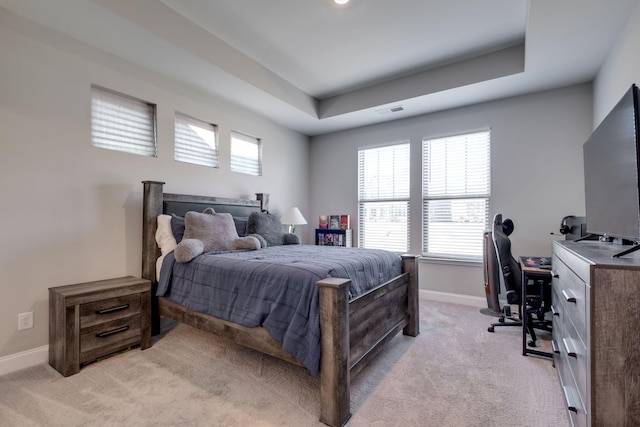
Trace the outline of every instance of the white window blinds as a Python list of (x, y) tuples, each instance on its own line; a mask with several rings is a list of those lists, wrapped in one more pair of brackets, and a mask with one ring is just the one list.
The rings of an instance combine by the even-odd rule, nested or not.
[(93, 146), (108, 149), (152, 157), (156, 157), (157, 153), (156, 136), (155, 106), (139, 100), (98, 87), (92, 85), (91, 92), (92, 96), (91, 119), (91, 141)]
[(359, 150), (358, 182), (359, 206), (359, 246), (364, 248), (385, 249), (400, 253), (408, 252), (409, 240), (410, 156), (410, 143), (403, 143), (389, 146)]
[(423, 140), (422, 150), (423, 236), (423, 252), (426, 256), (456, 260), (482, 261), (482, 248), (483, 234), (489, 224), (490, 174), (490, 131), (428, 140)]
[(216, 126), (187, 116), (176, 112), (175, 118), (174, 133), (174, 159), (178, 161), (205, 166), (219, 168), (219, 156), (217, 140), (217, 131)]
[(261, 146), (260, 139), (233, 131), (231, 133), (231, 171), (260, 176), (261, 174)]

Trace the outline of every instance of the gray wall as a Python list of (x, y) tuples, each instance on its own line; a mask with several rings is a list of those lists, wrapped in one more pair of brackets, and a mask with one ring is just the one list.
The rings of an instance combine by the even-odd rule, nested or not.
[[(515, 221), (515, 231), (512, 237), (512, 252), (516, 255), (550, 255), (552, 237), (549, 232), (557, 232), (562, 217), (569, 214), (584, 215), (584, 202), (582, 144), (591, 132), (591, 84), (582, 84), (561, 89), (471, 106), (312, 138), (310, 179), (311, 185), (310, 216), (314, 222), (320, 213), (349, 213), (357, 219), (357, 152), (359, 148), (401, 141), (410, 141), (412, 145), (411, 186), (411, 253), (421, 253), (421, 142), (424, 136), (430, 138), (491, 128), (491, 215), (501, 213)], [(480, 265), (466, 266), (422, 262), (420, 272), (420, 287), (425, 290), (484, 297), (482, 269)], [(357, 235), (357, 221), (353, 221), (355, 230)]]
[[(515, 220), (516, 228), (513, 237), (514, 254), (549, 254), (551, 231), (556, 231), (562, 215), (584, 213), (581, 144), (632, 83), (640, 81), (640, 58), (637, 54), (640, 30), (631, 24), (640, 18), (638, 6), (594, 82), (592, 103), (590, 85), (582, 85), (313, 138), (311, 149), (305, 136), (276, 125), (221, 99), (212, 99), (61, 36), (2, 13), (0, 19), (0, 189), (4, 244), (0, 250), (1, 286), (4, 294), (0, 301), (0, 357), (47, 344), (48, 287), (127, 274), (140, 275), (141, 183), (144, 179), (167, 181), (166, 191), (252, 198), (255, 191), (271, 192), (273, 210), (279, 211), (296, 204), (310, 223), (298, 229), (308, 243), (313, 237), (314, 224), (319, 213), (350, 213), (357, 229), (357, 148), (402, 140), (412, 141), (413, 252), (420, 252), (420, 229), (419, 146), (422, 138), (492, 127), (492, 213), (501, 212)], [(94, 149), (89, 140), (89, 84), (96, 83), (158, 103), (159, 158), (151, 159)], [(220, 124), (223, 166), (217, 171), (172, 161), (172, 117), (174, 109)], [(483, 297), (481, 268), (421, 263), (421, 289)], [(264, 140), (264, 176), (259, 178), (234, 174), (228, 171), (228, 133), (231, 128), (255, 134)], [(35, 311), (35, 329), (17, 332), (17, 313)]]
[[(141, 250), (142, 180), (166, 181), (165, 191), (233, 197), (255, 198), (254, 192), (270, 192), (272, 211), (279, 212), (295, 204), (307, 215), (309, 138), (220, 100), (209, 98), (124, 62), (22, 20), (0, 11), (0, 194), (4, 243), (0, 249), (0, 262), (2, 297), (0, 301), (0, 357), (48, 344), (48, 287), (126, 275), (140, 276)], [(95, 148), (90, 145), (90, 87), (94, 83), (158, 104), (158, 158), (149, 158)], [(173, 161), (173, 115), (176, 110), (219, 125), (222, 167), (218, 170)], [(229, 133), (232, 128), (263, 138), (263, 177), (255, 177), (229, 172)], [(18, 313), (33, 311), (35, 328), (17, 332)]]
[(636, 24), (640, 18), (640, 1), (628, 18), (627, 23), (621, 31), (616, 43), (610, 52), (594, 81), (594, 90), (593, 129), (597, 126), (611, 110), (633, 83), (640, 85), (640, 55), (637, 48), (640, 44), (640, 27)]

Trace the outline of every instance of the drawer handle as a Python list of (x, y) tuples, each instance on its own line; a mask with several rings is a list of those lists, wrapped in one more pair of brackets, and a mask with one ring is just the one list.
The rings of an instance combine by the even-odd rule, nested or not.
[(575, 294), (570, 290), (566, 290), (566, 289), (561, 291), (566, 301), (569, 302), (576, 303), (576, 299)]
[(557, 354), (561, 353), (560, 352), (559, 345), (558, 347), (557, 343), (555, 339), (551, 341), (552, 351)]
[(129, 327), (128, 325), (125, 326), (117, 328), (111, 330), (96, 334), (97, 339), (98, 338), (102, 338), (126, 331), (130, 328)]
[(566, 338), (563, 338), (563, 343), (566, 351), (568, 355), (572, 357), (577, 358), (577, 353), (575, 349), (571, 340)]
[(125, 310), (129, 308), (129, 304), (125, 304), (123, 305), (114, 307), (100, 310), (97, 310), (96, 313), (100, 315), (103, 314), (113, 313), (113, 312)]
[(557, 274), (554, 270), (551, 270), (551, 277), (556, 279), (559, 278), (558, 272)]
[(572, 412), (577, 413), (577, 406), (574, 402), (573, 398), (573, 394), (569, 388), (570, 387), (564, 386), (563, 387), (563, 391), (567, 405), (567, 409)]
[(555, 306), (556, 305), (551, 305), (551, 311), (553, 316), (559, 316), (560, 314), (560, 313)]

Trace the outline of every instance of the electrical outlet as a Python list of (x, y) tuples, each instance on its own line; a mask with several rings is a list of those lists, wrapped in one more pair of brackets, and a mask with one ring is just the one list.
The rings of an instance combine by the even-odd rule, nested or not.
[(21, 330), (33, 328), (33, 312), (27, 312), (25, 313), (20, 313), (18, 316), (18, 330)]

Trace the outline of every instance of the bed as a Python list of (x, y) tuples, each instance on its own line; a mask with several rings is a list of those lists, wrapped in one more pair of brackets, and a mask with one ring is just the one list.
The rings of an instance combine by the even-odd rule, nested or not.
[[(350, 298), (351, 279), (336, 277), (324, 278), (316, 282), (321, 355), (319, 359), (320, 404), (321, 408), (320, 421), (334, 427), (345, 425), (350, 416), (350, 379), (359, 373), (384, 345), (401, 331), (406, 335), (415, 336), (419, 335), (417, 255), (401, 255), (401, 274), (355, 297)], [(268, 194), (256, 193), (256, 200), (223, 198), (163, 193), (163, 182), (143, 181), (143, 233), (142, 276), (158, 286), (156, 263), (161, 253), (155, 239), (158, 214), (184, 215), (188, 211), (202, 212), (205, 207), (213, 207), (216, 212), (228, 212), (235, 216), (246, 216), (255, 211), (268, 210)], [(163, 316), (207, 331), (253, 349), (301, 366), (306, 366), (300, 360), (284, 350), (281, 343), (273, 339), (265, 327), (247, 327), (188, 308), (163, 296), (155, 297), (152, 306), (152, 323), (154, 332), (159, 333), (159, 317)]]

